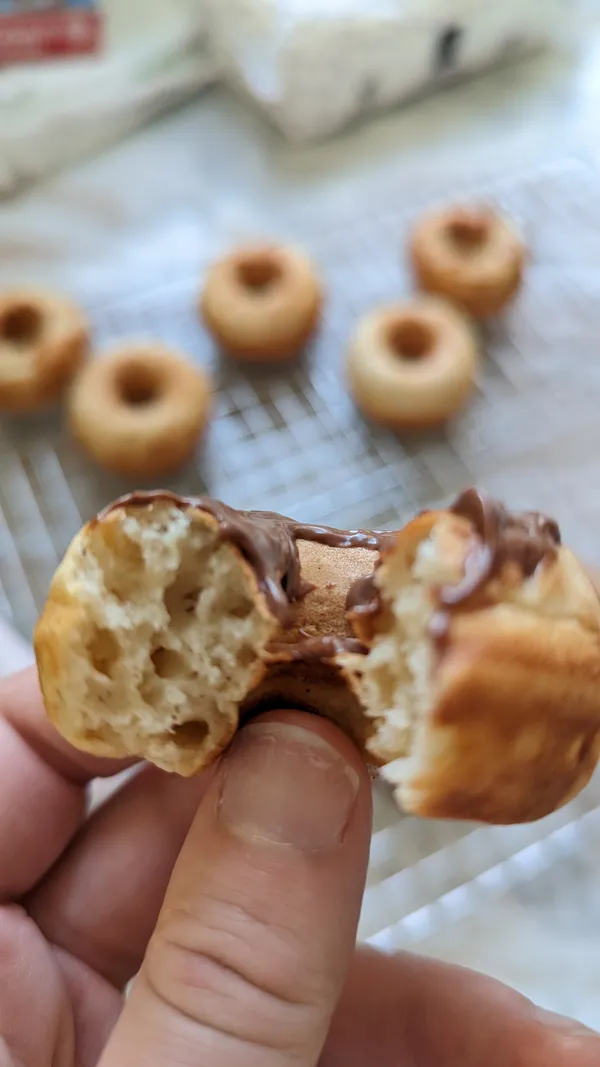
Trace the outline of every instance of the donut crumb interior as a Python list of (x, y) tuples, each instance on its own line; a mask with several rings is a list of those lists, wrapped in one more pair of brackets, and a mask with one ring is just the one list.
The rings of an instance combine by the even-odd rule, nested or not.
[(360, 694), (368, 715), (376, 721), (375, 732), (367, 747), (388, 766), (383, 768), (384, 775), (394, 781), (398, 779), (403, 763), (412, 752), (417, 724), (426, 718), (434, 699), (431, 683), (433, 647), (427, 633), (433, 610), (431, 595), (432, 588), (457, 582), (461, 576), (456, 561), (445, 558), (439, 550), (438, 539), (443, 533), (443, 520), (431, 531), (430, 535), (419, 544), (413, 566), (408, 570), (403, 555), (393, 554), (383, 563), (378, 573), (378, 584), (382, 592), (385, 612), (380, 629), (361, 667)]
[[(85, 743), (103, 742), (135, 755), (143, 751), (163, 768), (189, 774), (201, 761), (202, 750), (229, 739), (232, 722), (237, 722), (237, 707), (249, 688), (260, 655), (274, 624), (257, 609), (255, 590), (235, 549), (221, 540), (216, 529), (165, 503), (158, 503), (149, 508), (118, 511), (89, 530), (77, 553), (64, 593), (77, 603), (83, 623), (69, 633), (68, 665), (70, 730)], [(191, 765), (186, 768), (186, 751)]]

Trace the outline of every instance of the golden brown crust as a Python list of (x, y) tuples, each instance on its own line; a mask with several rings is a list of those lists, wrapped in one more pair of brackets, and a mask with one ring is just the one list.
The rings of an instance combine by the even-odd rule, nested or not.
[(209, 271), (200, 300), (200, 311), (206, 325), (223, 351), (240, 360), (262, 362), (286, 361), (295, 358), (305, 347), (317, 328), (322, 311), (323, 293), (313, 265), (303, 253), (296, 249), (268, 244), (241, 248), (214, 264)]
[(205, 373), (177, 354), (155, 343), (123, 344), (89, 363), (75, 383), (70, 395), (69, 416), (72, 433), (86, 451), (103, 467), (121, 475), (146, 478), (170, 472), (189, 460), (208, 423), (211, 403), (211, 385)]
[(70, 381), (85, 358), (89, 345), (89, 329), (87, 321), (79, 308), (66, 297), (43, 290), (31, 289), (14, 289), (0, 294), (0, 408), (17, 413), (35, 411), (54, 402)]
[[(432, 665), (428, 704), (416, 718), (409, 755), (398, 752), (399, 759), (385, 768), (384, 775), (395, 787), (399, 801), (407, 811), (421, 816), (481, 820), (492, 823), (516, 823), (540, 818), (568, 801), (586, 785), (600, 755), (600, 603), (591, 582), (571, 552), (563, 546), (526, 581), (511, 565), (449, 615), (447, 632), (439, 644), (426, 631), (422, 641), (429, 646)], [(437, 527), (446, 512), (422, 514), (402, 531), (386, 557), (394, 562), (396, 576), (411, 572), (420, 543)], [(464, 538), (464, 520), (452, 516), (438, 545), (449, 562), (461, 572), (470, 540)], [(385, 608), (377, 618), (354, 620), (362, 639), (372, 641), (389, 625)], [(431, 588), (430, 621), (436, 610), (435, 588)], [(385, 581), (381, 578), (381, 594), (386, 604)]]
[(484, 318), (498, 314), (513, 298), (522, 284), (526, 255), (525, 246), (511, 225), (499, 214), (487, 208), (450, 207), (428, 212), (417, 222), (411, 237), (409, 247), (410, 260), (418, 285), (425, 291), (441, 295), (461, 307), (476, 318)]
[(348, 354), (348, 373), (351, 390), (358, 406), (368, 417), (398, 432), (423, 429), (442, 424), (458, 412), (474, 387), (479, 360), (477, 339), (469, 321), (447, 302), (432, 297), (420, 296), (396, 305), (380, 309), (365, 316), (359, 324)]
[(423, 816), (482, 820), (493, 823), (516, 823), (541, 818), (567, 802), (587, 784), (600, 754), (600, 656), (598, 634), (588, 631), (576, 620), (544, 619), (517, 608), (501, 607), (455, 617), (446, 654), (441, 657), (434, 680), (435, 702), (430, 718), (419, 726), (413, 753), (414, 769), (399, 788), (400, 800), (409, 811)]

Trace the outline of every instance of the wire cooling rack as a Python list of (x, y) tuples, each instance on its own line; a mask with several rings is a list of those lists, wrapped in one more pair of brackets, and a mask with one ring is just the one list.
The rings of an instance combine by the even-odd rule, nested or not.
[[(491, 187), (453, 191), (497, 204), (521, 225), (531, 252), (526, 286), (508, 316), (486, 328), (483, 338), (486, 355), (474, 401), (448, 429), (404, 442), (362, 420), (346, 392), (343, 353), (360, 314), (377, 304), (392, 301), (411, 288), (402, 258), (407, 227), (419, 207), (412, 189), (394, 186), (370, 215), (311, 220), (310, 211), (287, 223), (285, 235), (303, 242), (318, 263), (330, 296), (318, 341), (300, 364), (267, 370), (239, 367), (219, 359), (196, 316), (197, 293), (206, 264), (193, 244), (198, 230), (169, 243), (163, 234), (130, 251), (118, 282), (105, 270), (101, 283), (82, 285), (80, 294), (89, 311), (99, 348), (127, 337), (154, 337), (183, 350), (211, 371), (217, 384), (215, 417), (208, 442), (195, 461), (168, 486), (184, 493), (210, 492), (236, 506), (279, 510), (302, 519), (346, 526), (394, 527), (417, 509), (440, 503), (469, 483), (478, 483), (516, 507), (538, 508), (560, 519), (566, 540), (590, 562), (599, 562), (600, 496), (596, 489), (600, 462), (600, 192), (597, 174), (579, 163), (568, 163)], [(586, 834), (600, 835), (600, 779), (564, 810), (533, 826), (506, 829), (400, 818), (384, 789), (376, 791), (376, 828), (361, 934), (389, 947), (426, 941), (441, 927), (552, 866), (553, 844), (567, 842), (572, 854), (586, 855)], [(0, 610), (29, 636), (55, 567), (80, 524), (132, 485), (92, 467), (66, 434), (60, 411), (32, 419), (0, 421)], [(441, 198), (438, 179), (431, 193)]]

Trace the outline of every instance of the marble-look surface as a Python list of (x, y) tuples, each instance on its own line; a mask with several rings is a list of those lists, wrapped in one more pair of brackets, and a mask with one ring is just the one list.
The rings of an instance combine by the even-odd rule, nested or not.
[[(329, 216), (368, 208), (399, 173), (415, 176), (444, 168), (450, 187), (466, 174), (475, 180), (528, 168), (539, 163), (572, 154), (599, 160), (600, 144), (597, 121), (600, 99), (600, 37), (592, 33), (583, 55), (546, 58), (498, 72), (406, 110), (378, 118), (370, 126), (349, 133), (330, 144), (301, 150), (287, 145), (265, 122), (225, 89), (216, 90), (99, 159), (61, 175), (17, 200), (0, 205), (0, 284), (29, 280), (58, 285), (92, 266), (126, 274), (128, 242), (158, 229), (166, 235), (192, 213), (202, 224), (208, 246), (220, 236), (276, 230), (292, 212), (300, 218), (304, 210)], [(413, 947), (496, 974), (543, 1002), (600, 1027), (598, 1004), (600, 921), (596, 902), (600, 870), (591, 853), (575, 861), (573, 877), (566, 878), (561, 855), (539, 876), (518, 891), (470, 902), (474, 913), (449, 924)], [(13, 644), (0, 631), (0, 674), (29, 655), (22, 643)], [(395, 817), (386, 797), (378, 798), (380, 824)], [(408, 858), (389, 856), (386, 869), (404, 865)]]

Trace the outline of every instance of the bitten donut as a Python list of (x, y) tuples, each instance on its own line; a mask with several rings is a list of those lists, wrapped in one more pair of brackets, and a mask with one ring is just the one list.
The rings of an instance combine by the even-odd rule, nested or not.
[(79, 367), (87, 352), (89, 341), (88, 325), (84, 315), (76, 305), (66, 297), (42, 290), (28, 289), (14, 289), (0, 294), (0, 409), (16, 412), (34, 411), (51, 403), (60, 395)]
[(477, 207), (451, 207), (429, 212), (418, 221), (411, 236), (409, 250), (413, 269), (418, 285), (424, 290), (447, 298), (476, 318), (483, 318), (496, 315), (512, 300), (522, 283), (526, 255), (524, 244), (512, 225), (504, 217), (490, 209)]
[(34, 640), (46, 710), (61, 733), (77, 747), (99, 755), (145, 757), (167, 770), (187, 775), (201, 771), (223, 750), (246, 715), (273, 705), (306, 708), (329, 716), (353, 738), (371, 764), (379, 765), (405, 810), (421, 815), (511, 823), (539, 818), (567, 801), (587, 783), (600, 753), (600, 602), (591, 582), (570, 551), (562, 545), (557, 524), (537, 514), (513, 514), (475, 490), (467, 490), (449, 510), (422, 514), (399, 533), (344, 531), (298, 523), (269, 512), (239, 513), (210, 498), (183, 499), (165, 492), (131, 495), (107, 509), (78, 534), (56, 574)]
[(322, 289), (314, 268), (307, 256), (298, 249), (273, 245), (243, 248), (215, 263), (209, 271), (201, 298), (201, 312), (205, 323), (220, 347), (229, 354), (241, 360), (272, 362), (292, 359), (302, 351), (317, 328), (323, 303)]
[(479, 363), (479, 350), (476, 334), (464, 315), (446, 302), (432, 297), (420, 296), (399, 304), (374, 311), (365, 316), (359, 324), (349, 350), (347, 366), (351, 391), (358, 406), (368, 417), (397, 431), (434, 427), (446, 421), (460, 410), (473, 388)]
[(88, 363), (73, 385), (70, 397), (69, 412), (71, 430), (84, 449), (101, 465), (115, 473), (136, 477), (159, 475), (176, 468), (189, 459), (206, 426), (209, 415), (211, 390), (207, 377), (189, 362), (157, 343), (124, 345)]

